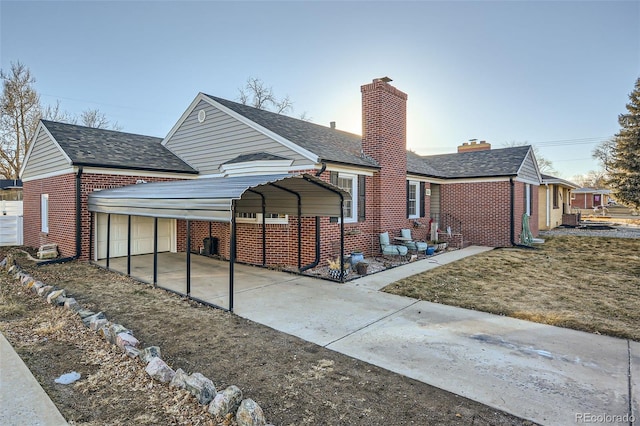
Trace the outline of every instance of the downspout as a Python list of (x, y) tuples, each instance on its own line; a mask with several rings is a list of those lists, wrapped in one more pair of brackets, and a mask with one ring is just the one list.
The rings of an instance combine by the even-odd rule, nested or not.
[(547, 183), (545, 184), (546, 188), (546, 210), (545, 208), (546, 214), (546, 225), (548, 229), (550, 226), (550, 216), (551, 212), (550, 199), (550, 193), (549, 184)]
[(37, 266), (61, 263), (78, 259), (81, 255), (81, 216), (82, 208), (81, 203), (82, 199), (82, 195), (81, 191), (82, 187), (82, 183), (81, 178), (82, 178), (83, 168), (80, 166), (77, 171), (75, 179), (76, 199), (76, 236), (75, 240), (76, 246), (76, 252), (74, 256), (56, 259), (53, 259), (36, 263)]
[(316, 177), (320, 177), (321, 174), (326, 170), (327, 166), (326, 162), (323, 161), (321, 164), (321, 167), (315, 175)]
[[(319, 216), (315, 216), (315, 257), (314, 261), (306, 265), (302, 266), (299, 270), (299, 272), (303, 272), (307, 270), (315, 267), (319, 264), (321, 256), (321, 234), (320, 230), (321, 224), (321, 220)], [(327, 166), (326, 162), (322, 162), (321, 167), (315, 175), (316, 177), (320, 177), (321, 174), (325, 171)]]
[(535, 247), (529, 246), (515, 242), (515, 185), (513, 177), (509, 178), (510, 184), (510, 237), (512, 246), (522, 248), (531, 249), (535, 249)]

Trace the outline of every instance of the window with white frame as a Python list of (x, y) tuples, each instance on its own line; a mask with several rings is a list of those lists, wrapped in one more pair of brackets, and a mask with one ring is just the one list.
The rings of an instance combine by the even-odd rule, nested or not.
[[(236, 221), (239, 223), (262, 223), (262, 213), (236, 213)], [(279, 213), (266, 213), (265, 220), (265, 224), (288, 224), (288, 215)]]
[(420, 187), (420, 183), (416, 181), (409, 181), (408, 184), (407, 202), (408, 212), (408, 218), (416, 218), (420, 217), (420, 205), (419, 201)]
[(358, 210), (357, 205), (358, 194), (357, 193), (357, 176), (355, 175), (339, 173), (338, 175), (337, 186), (349, 193), (351, 196), (351, 200), (344, 200), (343, 211), (344, 219), (345, 223), (353, 222), (357, 222), (358, 219), (357, 214)]
[(48, 216), (49, 208), (49, 198), (48, 194), (41, 194), (41, 231), (48, 234), (49, 230), (48, 222), (49, 224), (49, 214)]

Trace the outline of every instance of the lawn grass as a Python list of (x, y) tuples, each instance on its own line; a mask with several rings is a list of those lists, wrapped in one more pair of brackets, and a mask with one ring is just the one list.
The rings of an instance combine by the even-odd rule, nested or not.
[(498, 249), (461, 260), (390, 284), (383, 291), (428, 301), (498, 314), (542, 323), (640, 341), (640, 240), (633, 239), (569, 236), (548, 237), (536, 250), (513, 248)]

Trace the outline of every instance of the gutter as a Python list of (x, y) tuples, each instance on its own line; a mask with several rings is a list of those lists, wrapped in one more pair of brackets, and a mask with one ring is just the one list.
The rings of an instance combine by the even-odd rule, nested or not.
[(75, 260), (81, 256), (82, 250), (81, 243), (82, 239), (81, 236), (81, 216), (82, 208), (81, 201), (82, 199), (81, 194), (83, 169), (81, 165), (76, 174), (75, 182), (76, 190), (76, 224), (75, 228), (76, 232), (76, 252), (74, 256), (56, 259), (53, 259), (36, 263), (37, 266), (62, 263)]

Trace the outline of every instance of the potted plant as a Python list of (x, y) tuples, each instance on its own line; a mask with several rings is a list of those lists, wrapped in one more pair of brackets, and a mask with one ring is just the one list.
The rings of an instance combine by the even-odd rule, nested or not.
[(351, 265), (344, 261), (344, 269), (340, 273), (340, 259), (339, 257), (334, 260), (328, 260), (329, 268), (329, 274), (331, 278), (338, 280), (348, 275), (349, 269)]
[(365, 275), (367, 274), (368, 262), (363, 261), (359, 261), (355, 266), (356, 266), (356, 270), (359, 275)]
[(358, 263), (363, 261), (364, 259), (363, 251), (358, 249), (357, 249), (351, 252), (351, 254), (350, 261), (351, 265), (357, 265)]
[(447, 247), (447, 242), (445, 241), (441, 241), (437, 240), (439, 241), (435, 241), (436, 249), (436, 251), (442, 251), (446, 249)]

